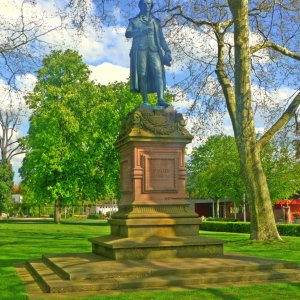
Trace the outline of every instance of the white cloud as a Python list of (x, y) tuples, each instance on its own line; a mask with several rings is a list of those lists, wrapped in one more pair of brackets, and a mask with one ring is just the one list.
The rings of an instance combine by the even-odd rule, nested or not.
[(193, 102), (188, 96), (187, 92), (180, 88), (181, 87), (176, 87), (171, 89), (171, 93), (175, 96), (174, 102), (173, 100), (172, 105), (176, 111), (186, 111), (190, 108), (193, 103)]
[(27, 121), (27, 117), (29, 116), (30, 112), (25, 102), (25, 96), (28, 92), (32, 91), (37, 80), (35, 76), (31, 74), (25, 74), (21, 76), (18, 76), (16, 82), (16, 86), (18, 90), (13, 89), (7, 84), (0, 80), (1, 109), (6, 109), (19, 114), (23, 121)]
[(130, 42), (125, 37), (125, 28), (121, 27), (102, 27), (101, 32), (96, 31), (94, 27), (91, 25), (85, 28), (85, 33), (81, 35), (78, 35), (75, 29), (65, 28), (56, 31), (50, 32), (42, 38), (52, 49), (72, 49), (78, 51), (83, 56), (83, 60), (89, 64), (95, 65), (100, 61), (106, 61), (115, 64), (120, 64), (124, 66), (129, 66), (129, 56)]
[(287, 106), (294, 97), (296, 90), (288, 87), (282, 87), (277, 90), (273, 90), (267, 91), (252, 84), (252, 96), (255, 102), (255, 125), (258, 133), (262, 133), (272, 126), (277, 119), (281, 116)]
[(23, 91), (31, 91), (33, 90), (36, 83), (37, 81), (37, 77), (32, 74), (27, 73), (27, 74), (22, 75), (17, 77), (17, 87)]
[(297, 91), (293, 89), (288, 87), (284, 87), (284, 86), (276, 90), (270, 90), (268, 91), (263, 88), (259, 87), (256, 85), (252, 84), (252, 94), (253, 102), (257, 107), (258, 111), (263, 111), (265, 112), (273, 110), (278, 110), (280, 113), (280, 110), (284, 109), (293, 97), (293, 96), (296, 92)]
[(104, 63), (97, 66), (90, 66), (91, 73), (90, 78), (91, 79), (95, 81), (97, 83), (105, 85), (109, 83), (112, 83), (116, 81), (120, 81), (125, 82), (128, 80), (129, 76), (129, 69), (118, 65), (114, 65), (110, 63)]
[[(84, 33), (79, 34), (72, 24), (73, 19), (65, 15), (61, 19), (62, 13), (62, 1), (52, 0), (36, 1), (35, 5), (29, 0), (23, 5), (25, 29), (29, 35), (37, 35), (44, 34), (38, 39), (44, 43), (43, 46), (48, 46), (48, 51), (56, 49), (71, 49), (76, 50), (83, 56), (83, 60), (88, 63), (93, 65), (105, 61), (124, 66), (129, 66), (129, 52), (131, 41), (125, 38), (125, 28), (120, 26), (108, 26), (97, 29), (94, 24), (89, 23), (85, 23), (85, 29)], [(5, 44), (8, 42), (6, 39), (8, 31), (12, 35), (14, 31), (23, 25), (20, 17), (22, 4), (23, 0), (1, 0), (0, 25), (0, 43)], [(92, 9), (92, 1), (90, 1), (90, 9)], [(115, 12), (117, 15), (117, 8)], [(51, 30), (57, 27), (57, 29)]]
[[(58, 4), (55, 0), (51, 1), (40, 1), (37, 5), (33, 1), (11, 0), (1, 0), (1, 4), (0, 21), (1, 25), (0, 34), (0, 41), (5, 44), (5, 39), (9, 36), (17, 37), (15, 33), (18, 29), (26, 31), (27, 38), (30, 38), (31, 34), (38, 35), (49, 30), (58, 26), (61, 22), (58, 12)], [(25, 38), (22, 34), (18, 38), (19, 42), (20, 41)], [(8, 39), (6, 42), (11, 43)]]

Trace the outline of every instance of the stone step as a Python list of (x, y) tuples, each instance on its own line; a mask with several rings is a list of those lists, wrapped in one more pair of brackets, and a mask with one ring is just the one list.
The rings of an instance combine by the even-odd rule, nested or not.
[(124, 277), (114, 277), (98, 280), (92, 279), (78, 280), (64, 280), (45, 264), (43, 262), (32, 261), (27, 263), (27, 267), (38, 282), (44, 292), (51, 293), (67, 293), (85, 291), (99, 291), (141, 289), (163, 289), (166, 287), (175, 287), (192, 288), (204, 286), (213, 287), (230, 283), (235, 284), (250, 284), (253, 282), (263, 282), (283, 281), (287, 280), (292, 281), (300, 281), (300, 273), (299, 269), (283, 268), (274, 269), (266, 270), (256, 270), (240, 271), (222, 272), (218, 271), (202, 273), (181, 273), (179, 274), (175, 273), (166, 275), (164, 274), (158, 274), (140, 278)]
[(139, 278), (155, 276), (177, 275), (194, 274), (202, 274), (212, 272), (230, 272), (243, 271), (272, 270), (286, 268), (294, 268), (298, 266), (295, 263), (287, 262), (260, 260), (256, 259), (247, 263), (243, 260), (239, 259), (235, 256), (229, 257), (225, 260), (219, 259), (180, 259), (148, 261), (141, 261), (137, 262), (131, 261), (121, 262), (105, 259), (99, 260), (99, 256), (95, 256), (76, 257), (59, 257), (43, 256), (44, 262), (56, 273), (63, 279), (72, 280), (91, 280), (115, 278)]
[(61, 281), (61, 278), (46, 265), (40, 260), (30, 260), (25, 263), (26, 270), (27, 269), (35, 280), (39, 285), (43, 292), (49, 293), (50, 291), (50, 287), (47, 282), (56, 282)]
[(114, 279), (106, 280), (105, 279), (98, 282), (86, 280), (85, 281), (75, 280), (67, 280), (63, 279), (54, 271), (50, 268), (41, 260), (26, 261), (26, 268), (38, 284), (43, 292), (48, 293), (64, 293), (68, 292), (89, 291), (112, 290), (118, 290), (118, 283)]
[(42, 256), (42, 262), (49, 268), (58, 275), (61, 279), (66, 280), (70, 280), (70, 274), (67, 272), (62, 268), (58, 266), (50, 259), (47, 256), (43, 255)]
[(300, 272), (289, 269), (281, 269), (283, 270), (270, 271), (246, 272), (237, 272), (231, 273), (223, 272), (203, 274), (191, 274), (183, 276), (175, 275), (150, 277), (136, 280), (128, 280), (124, 278), (118, 279), (119, 287), (120, 290), (133, 289), (142, 289), (150, 287), (153, 288), (162, 288), (172, 286), (187, 287), (185, 288), (196, 287), (203, 285), (210, 286), (215, 286), (216, 284), (239, 283), (249, 284), (255, 281), (266, 282), (270, 282), (278, 280), (300, 280)]

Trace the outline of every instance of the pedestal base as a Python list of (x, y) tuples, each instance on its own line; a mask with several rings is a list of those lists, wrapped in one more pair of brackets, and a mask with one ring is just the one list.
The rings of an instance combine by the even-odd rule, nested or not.
[(224, 241), (196, 236), (174, 237), (169, 237), (129, 238), (122, 238), (114, 236), (104, 236), (106, 237), (93, 238), (89, 240), (92, 244), (93, 253), (107, 257), (116, 260), (136, 260), (153, 259), (176, 258), (208, 257), (212, 257), (223, 256), (223, 245)]
[(199, 217), (189, 205), (187, 200), (186, 187), (185, 147), (192, 139), (191, 134), (186, 130), (183, 116), (172, 109), (161, 110), (148, 107), (134, 109), (124, 120), (116, 144), (120, 152), (120, 183), (121, 199), (118, 212), (113, 215), (110, 221), (111, 235), (109, 236), (90, 239), (93, 249), (93, 253), (116, 260), (139, 260), (169, 258), (187, 258), (223, 256), (223, 241), (199, 237), (199, 229), (200, 221)]

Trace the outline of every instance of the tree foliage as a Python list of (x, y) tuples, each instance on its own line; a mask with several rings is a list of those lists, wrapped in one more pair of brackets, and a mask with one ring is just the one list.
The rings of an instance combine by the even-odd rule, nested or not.
[(0, 161), (0, 216), (3, 211), (7, 211), (8, 206), (10, 205), (12, 201), (12, 196), (11, 198), (12, 193), (13, 181), (13, 173), (11, 164), (7, 161)]
[(98, 86), (89, 80), (89, 71), (87, 66), (76, 52), (69, 50), (54, 52), (43, 60), (43, 66), (38, 73), (38, 81), (33, 92), (28, 97), (27, 102), (33, 111), (30, 121), (29, 133), (24, 142), (26, 148), (28, 152), (21, 169), (21, 175), (26, 185), (34, 194), (34, 198), (40, 201), (53, 202), (58, 200), (62, 206), (76, 203), (82, 200), (96, 200), (108, 198), (114, 198), (118, 196), (118, 184), (119, 168), (118, 155), (114, 148), (114, 143), (118, 133), (121, 119), (141, 101), (138, 95), (134, 97), (130, 94), (128, 84), (118, 83), (107, 86)]
[(262, 161), (263, 165), (267, 178), (268, 185), (270, 189), (270, 193), (272, 201), (277, 201), (283, 199), (287, 199), (292, 196), (298, 193), (300, 189), (300, 165), (296, 158), (294, 148), (289, 143), (282, 141), (274, 140), (267, 144), (262, 153)]
[[(188, 191), (194, 196), (202, 198), (223, 199), (230, 199), (237, 203), (241, 202), (245, 191), (245, 187), (240, 175), (240, 168), (238, 151), (234, 137), (221, 135), (216, 135), (208, 138), (205, 144), (193, 149), (190, 160), (187, 165), (188, 175)], [(296, 159), (294, 150), (288, 142), (274, 140), (265, 147), (262, 153), (262, 160), (264, 171), (265, 171), (272, 201), (277, 201), (283, 199), (287, 199), (294, 194), (300, 189), (300, 166)]]
[(241, 202), (245, 189), (241, 179), (238, 153), (234, 138), (229, 136), (219, 135), (209, 137), (205, 144), (193, 149), (190, 160), (187, 165), (188, 175), (188, 181), (187, 188), (190, 193), (194, 196), (202, 198), (223, 199), (230, 199), (236, 202)]

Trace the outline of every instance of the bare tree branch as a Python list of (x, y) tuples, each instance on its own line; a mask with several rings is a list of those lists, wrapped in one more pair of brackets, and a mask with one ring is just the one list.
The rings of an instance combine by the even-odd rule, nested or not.
[(271, 48), (276, 51), (279, 52), (284, 55), (292, 58), (296, 60), (300, 60), (300, 54), (290, 51), (290, 50), (275, 43), (270, 41), (265, 41), (264, 43), (258, 44), (254, 46), (250, 47), (250, 53), (252, 54), (262, 49), (269, 48)]
[(174, 14), (174, 16), (178, 16), (181, 17), (192, 24), (198, 27), (200, 27), (204, 25), (211, 26), (209, 27), (213, 27), (217, 24), (208, 21), (200, 20), (196, 20), (192, 18), (185, 14), (182, 6), (178, 5), (171, 9), (167, 9), (166, 11), (170, 12), (178, 10), (178, 13)]
[(257, 144), (261, 151), (264, 147), (274, 136), (284, 125), (288, 123), (289, 120), (293, 117), (294, 117), (295, 113), (300, 105), (300, 91), (296, 96), (281, 116), (273, 125), (260, 139)]
[(215, 72), (216, 72), (218, 79), (223, 91), (225, 98), (227, 107), (232, 123), (234, 132), (236, 132), (236, 106), (234, 90), (228, 77), (226, 73), (224, 56), (225, 54), (225, 50), (224, 33), (220, 33), (220, 28), (216, 27), (215, 31), (218, 42), (218, 60)]

